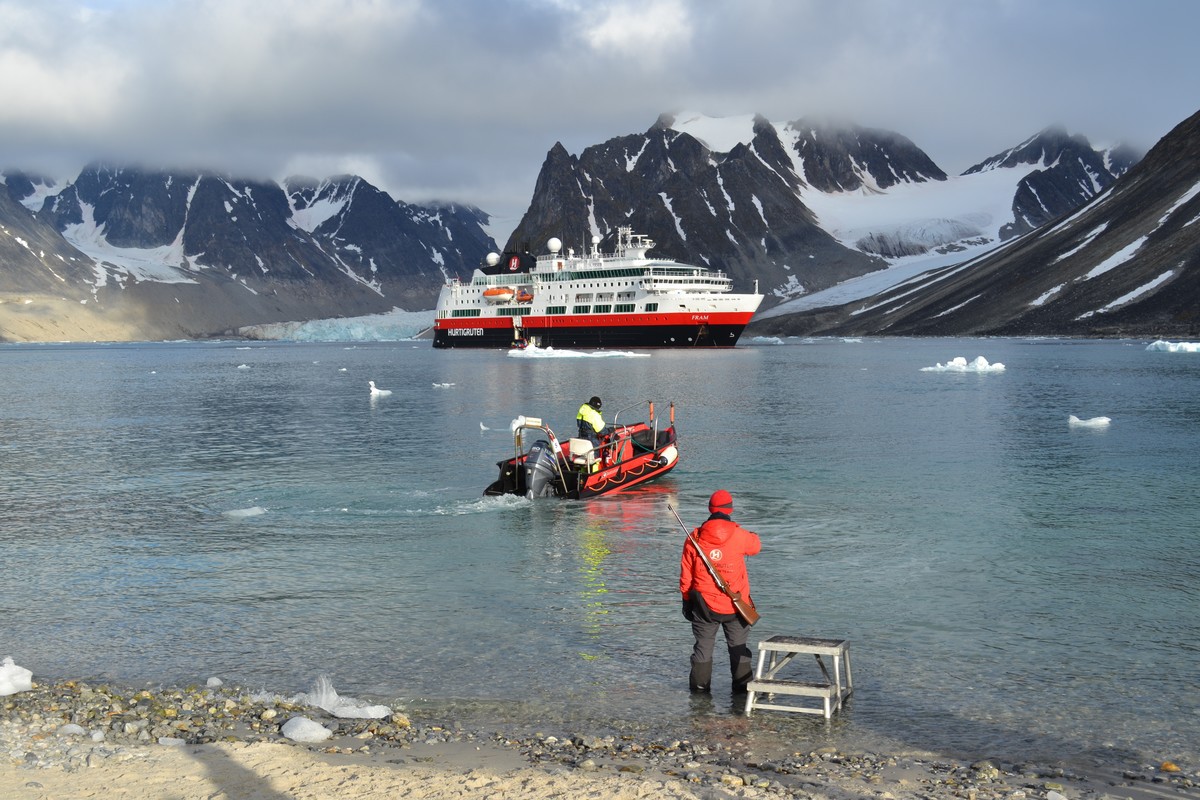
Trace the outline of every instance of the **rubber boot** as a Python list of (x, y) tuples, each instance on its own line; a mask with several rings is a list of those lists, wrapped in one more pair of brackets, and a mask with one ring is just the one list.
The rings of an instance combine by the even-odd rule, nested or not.
[(696, 693), (707, 693), (711, 691), (712, 662), (692, 662), (689, 680), (689, 687), (691, 692)]
[(747, 685), (753, 678), (753, 672), (752, 665), (753, 661), (751, 652), (747, 646), (730, 650), (730, 660), (733, 694), (744, 694), (748, 692)]

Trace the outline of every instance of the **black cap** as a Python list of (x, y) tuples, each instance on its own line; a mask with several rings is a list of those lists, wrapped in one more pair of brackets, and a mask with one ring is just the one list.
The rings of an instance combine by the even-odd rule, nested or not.
[(602, 408), (602, 403), (601, 398), (597, 396), (593, 396), (588, 402), (588, 405), (598, 410)]

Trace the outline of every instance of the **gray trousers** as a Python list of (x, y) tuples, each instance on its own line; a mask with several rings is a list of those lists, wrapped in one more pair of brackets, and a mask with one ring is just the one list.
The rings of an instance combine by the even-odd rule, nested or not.
[(691, 658), (690, 688), (695, 691), (709, 691), (711, 684), (712, 662), (718, 629), (722, 629), (728, 650), (733, 692), (744, 692), (752, 674), (752, 654), (747, 644), (750, 627), (739, 618), (726, 621), (691, 620), (695, 642)]

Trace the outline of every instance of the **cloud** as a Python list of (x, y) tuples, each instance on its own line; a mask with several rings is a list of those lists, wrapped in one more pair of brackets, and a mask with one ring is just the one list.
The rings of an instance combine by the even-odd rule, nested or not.
[(1196, 110), (1185, 81), (1200, 70), (1200, 52), (1189, 40), (1200, 18), (1200, 4), (1162, 0), (1131, 12), (1118, 0), (1005, 0), (994, 2), (875, 0), (835, 3), (812, 0), (304, 0), (0, 0), (0, 133), (9, 167), (35, 169), (44, 163), (81, 165), (96, 158), (127, 159), (159, 166), (210, 167), (257, 177), (329, 168), (371, 171), (365, 177), (406, 202), (445, 198), (475, 204), (515, 227), (548, 149), (560, 141), (571, 151), (649, 128), (661, 112), (691, 109), (718, 117), (760, 113), (778, 123), (809, 115), (839, 116), (863, 125), (894, 130), (910, 138), (947, 171), (957, 172), (1056, 122), (1101, 142), (1129, 139), (1147, 147)]
[(661, 65), (663, 61), (689, 44), (693, 32), (689, 8), (680, 0), (643, 0), (636, 2), (618, 2), (605, 6), (597, 4), (599, 12), (594, 22), (584, 17), (583, 38), (596, 54), (614, 59), (632, 60), (635, 64)]

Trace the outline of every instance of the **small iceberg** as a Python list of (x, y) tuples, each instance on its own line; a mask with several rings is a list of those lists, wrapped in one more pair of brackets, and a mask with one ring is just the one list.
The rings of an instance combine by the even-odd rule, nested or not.
[(1074, 415), (1070, 415), (1068, 422), (1070, 427), (1075, 428), (1103, 428), (1108, 426), (1112, 422), (1109, 416), (1100, 416), (1087, 419), (1082, 419)]
[(370, 395), (372, 398), (387, 397), (391, 395), (392, 391), (390, 390), (378, 388), (373, 380), (368, 380)]
[(1200, 353), (1200, 343), (1186, 342), (1181, 342), (1175, 343), (1162, 340), (1156, 340), (1146, 347), (1146, 351), (1156, 351), (1178, 353)]
[(965, 373), (969, 372), (980, 373), (997, 373), (1005, 371), (1005, 365), (1001, 363), (989, 363), (985, 357), (979, 356), (969, 363), (965, 357), (959, 356), (944, 364), (939, 363), (932, 367), (923, 367), (920, 371), (931, 372), (946, 372)]
[(223, 512), (224, 516), (235, 519), (254, 517), (268, 513), (266, 508), (259, 506), (253, 506), (248, 508), (236, 509)]

